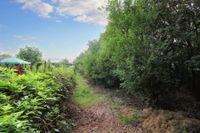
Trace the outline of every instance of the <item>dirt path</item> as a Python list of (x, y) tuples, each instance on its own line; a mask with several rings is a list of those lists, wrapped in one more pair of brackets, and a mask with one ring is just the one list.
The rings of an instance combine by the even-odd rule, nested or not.
[(192, 133), (199, 133), (200, 129), (200, 121), (198, 120), (189, 118), (180, 112), (172, 112), (164, 110), (157, 110), (149, 108), (141, 108), (140, 102), (135, 102), (134, 104), (130, 104), (126, 99), (123, 99), (117, 96), (112, 92), (106, 89), (95, 86), (90, 86), (86, 80), (79, 76), (77, 80), (78, 84), (73, 96), (73, 103), (71, 106), (74, 116), (75, 127), (72, 133), (187, 133), (191, 132)]
[(78, 125), (73, 132), (74, 133), (129, 133), (134, 132), (134, 130), (130, 125), (126, 125), (119, 122), (117, 117), (114, 113), (110, 106), (104, 103), (97, 103), (97, 104), (89, 106), (81, 111), (79, 117), (77, 117), (77, 125)]
[[(73, 133), (132, 133), (136, 131), (130, 123), (132, 119), (129, 115), (131, 116), (133, 111), (134, 110), (130, 107), (121, 105), (122, 100), (113, 97), (109, 92), (103, 89), (93, 86), (92, 87), (88, 85), (86, 80), (85, 80), (80, 77), (79, 82), (79, 84), (76, 91), (75, 90), (74, 98), (73, 102), (74, 100), (75, 105), (72, 107), (75, 113), (74, 118), (76, 126), (72, 132)], [(143, 132), (140, 132), (138, 129), (138, 133), (141, 133)]]

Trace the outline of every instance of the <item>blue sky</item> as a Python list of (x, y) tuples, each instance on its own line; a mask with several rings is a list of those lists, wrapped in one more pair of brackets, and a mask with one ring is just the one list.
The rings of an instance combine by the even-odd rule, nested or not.
[(42, 51), (44, 59), (58, 60), (63, 58), (67, 58), (71, 61), (85, 49), (87, 48), (87, 42), (90, 40), (96, 39), (99, 37), (100, 33), (104, 31), (104, 28), (107, 22), (105, 12), (98, 10), (99, 7), (105, 6), (107, 0), (0, 0), (0, 54), (4, 53), (13, 54), (13, 55), (17, 53), (19, 49), (25, 46), (31, 46), (38, 47)]

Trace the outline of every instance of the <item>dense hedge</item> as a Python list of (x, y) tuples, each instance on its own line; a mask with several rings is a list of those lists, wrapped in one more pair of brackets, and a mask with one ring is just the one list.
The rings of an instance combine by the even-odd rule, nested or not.
[(109, 18), (109, 22), (104, 33), (103, 32), (99, 40), (89, 42), (89, 48), (86, 52), (81, 54), (76, 60), (77, 68), (89, 76), (95, 81), (110, 87), (120, 87), (132, 94), (137, 94), (141, 96), (152, 104), (160, 106), (169, 106), (176, 98), (176, 93), (185, 90), (197, 98), (199, 97), (195, 94), (199, 94), (200, 70), (200, 0), (126, 0), (122, 1), (116, 0), (110, 0), (108, 6)]
[(36, 73), (28, 71), (23, 75), (17, 76), (14, 71), (9, 69), (0, 67), (0, 132), (11, 133), (34, 132), (66, 132), (70, 127), (70, 123), (67, 117), (66, 113), (67, 109), (65, 104), (69, 99), (71, 94), (71, 90), (75, 87), (75, 82), (73, 76), (73, 72), (72, 68), (68, 69), (64, 68), (55, 68), (52, 72), (40, 73)]

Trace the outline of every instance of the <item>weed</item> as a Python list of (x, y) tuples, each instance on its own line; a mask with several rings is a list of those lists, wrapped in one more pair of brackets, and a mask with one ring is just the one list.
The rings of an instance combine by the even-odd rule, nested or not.
[(119, 117), (122, 122), (127, 124), (131, 124), (132, 123), (140, 116), (141, 112), (142, 111), (136, 110), (134, 110), (132, 114), (120, 114)]
[(76, 78), (77, 86), (74, 92), (74, 101), (81, 106), (86, 106), (90, 104), (94, 103), (98, 100), (99, 96), (99, 95), (94, 93), (91, 87), (88, 85), (86, 80), (81, 76), (77, 74)]

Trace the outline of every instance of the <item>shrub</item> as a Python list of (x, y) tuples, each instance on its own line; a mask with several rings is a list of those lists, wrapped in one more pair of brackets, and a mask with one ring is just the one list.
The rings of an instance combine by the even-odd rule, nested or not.
[[(62, 130), (58, 121), (62, 121), (67, 119), (66, 109), (64, 108), (64, 104), (70, 99), (71, 91), (75, 86), (75, 82), (73, 76), (73, 69), (68, 70), (63, 68), (56, 68), (52, 72), (42, 73), (34, 73), (27, 70), (26, 75), (22, 75), (18, 76), (13, 72), (15, 71), (9, 69), (0, 67), (0, 112), (0, 132), (20, 133), (23, 132), (59, 132), (59, 130)], [(71, 125), (66, 120), (66, 124)]]

